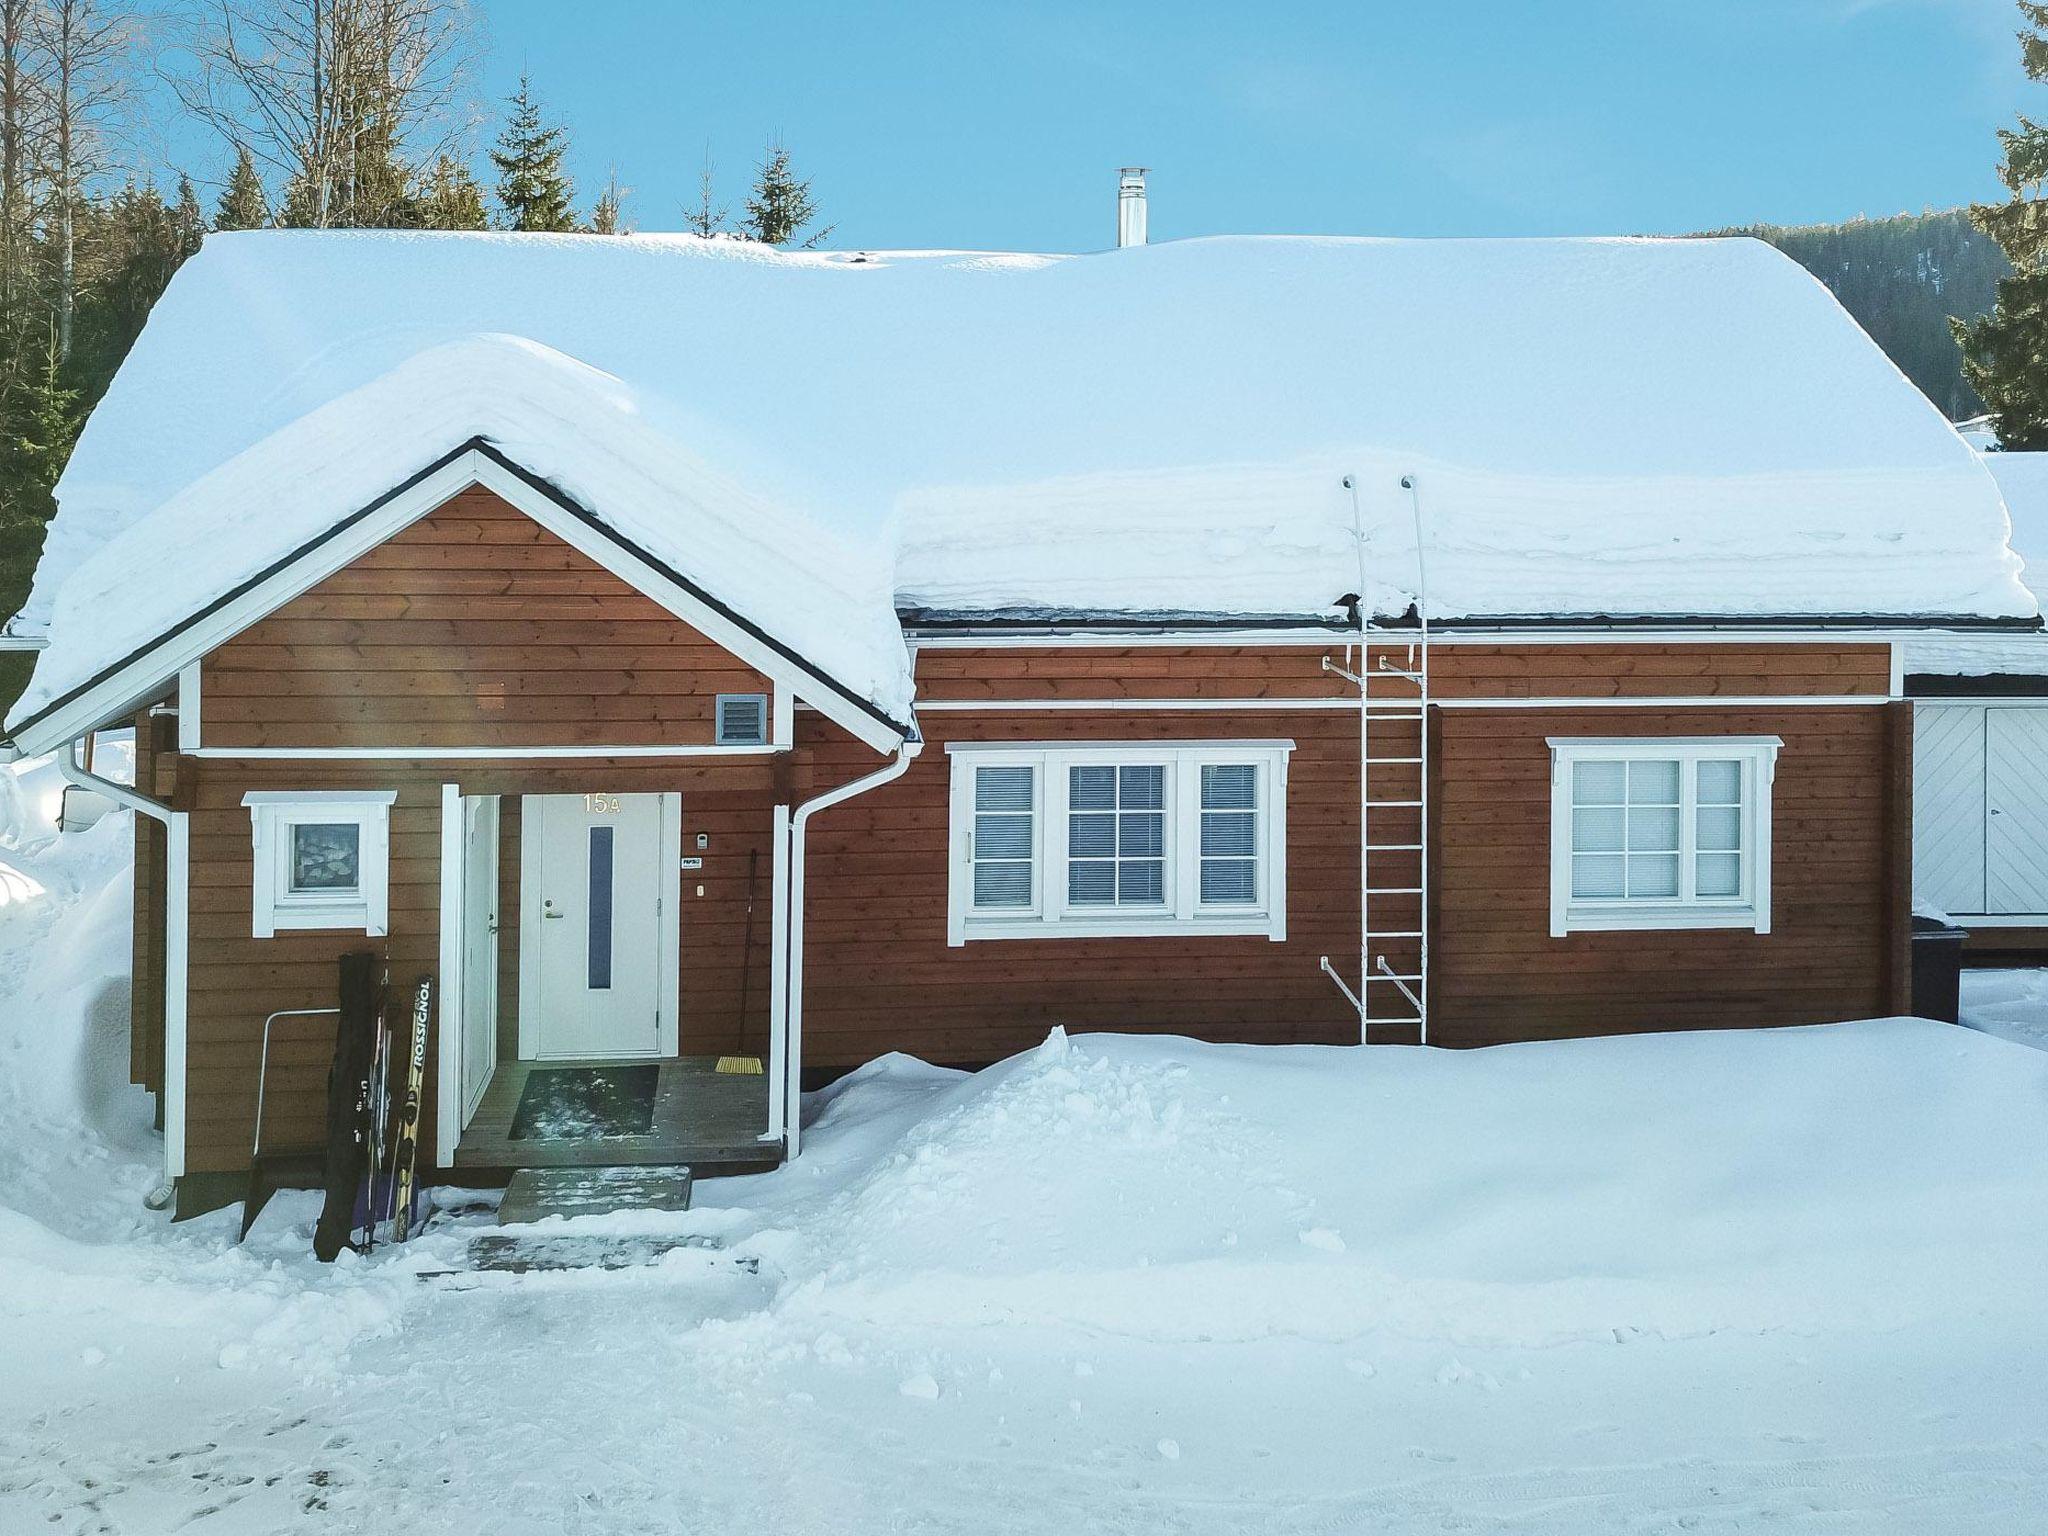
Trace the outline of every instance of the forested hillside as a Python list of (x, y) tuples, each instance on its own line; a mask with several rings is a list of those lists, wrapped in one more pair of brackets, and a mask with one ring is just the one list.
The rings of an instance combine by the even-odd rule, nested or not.
[(1963, 209), (1824, 225), (1796, 226), (1761, 225), (1712, 233), (1753, 235), (1771, 242), (1816, 275), (1911, 379), (1953, 420), (1980, 414), (1983, 402), (1962, 377), (1960, 352), (1948, 325), (1949, 317), (1974, 318), (1991, 309), (1997, 282), (2011, 270), (1995, 242), (1972, 225)]

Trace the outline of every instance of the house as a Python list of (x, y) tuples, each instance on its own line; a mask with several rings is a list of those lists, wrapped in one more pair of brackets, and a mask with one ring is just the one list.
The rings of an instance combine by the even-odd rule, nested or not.
[[(508, 1122), (547, 1063), (654, 1065), (668, 1141), (609, 1143), (604, 1154), (753, 1167), (799, 1150), (799, 1088), (893, 1050), (962, 1065), (1004, 1057), (1061, 1025), (1246, 1041), (1487, 1043), (1645, 1029), (1807, 1023), (1903, 1011), (1908, 992), (1913, 722), (1903, 655), (1923, 639), (2024, 635), (2038, 626), (1993, 477), (1814, 280), (1753, 241), (1204, 239), (1075, 256), (785, 252), (688, 238), (262, 232), (214, 236), (179, 273), (77, 446), (21, 633), (47, 642), (6, 727), (16, 752), (57, 752), (118, 721), (138, 727), (138, 864), (136, 1074), (162, 1096), (169, 1172), (192, 1209), (248, 1163), (267, 1018), (332, 1005), (336, 957), (365, 949), (439, 987), (423, 1139), (440, 1168), (492, 1170), (565, 1155)], [(279, 1024), (265, 1081), (265, 1132), (319, 1124), (324, 1043)]]
[[(1947, 914), (1969, 932), (1965, 953), (1973, 960), (2024, 959), (2037, 962), (2048, 945), (2048, 635), (1926, 636), (1907, 646), (1907, 693), (1916, 700), (1914, 883), (1916, 900), (1924, 909)], [(2048, 567), (2048, 452), (1989, 451), (1983, 461), (2001, 488), (2012, 519), (2011, 543), (2031, 574)]]

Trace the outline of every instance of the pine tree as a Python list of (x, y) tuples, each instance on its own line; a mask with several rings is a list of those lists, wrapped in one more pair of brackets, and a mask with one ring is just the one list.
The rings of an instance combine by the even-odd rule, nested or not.
[(595, 203), (589, 228), (592, 233), (607, 235), (630, 233), (623, 221), (623, 198), (626, 190), (620, 186), (615, 167), (608, 175), (607, 184)]
[(214, 228), (222, 231), (257, 229), (270, 226), (271, 214), (263, 186), (249, 151), (243, 147), (237, 151), (236, 163), (217, 205)]
[(497, 194), (507, 228), (520, 231), (563, 232), (578, 228), (572, 206), (573, 186), (562, 166), (567, 147), (566, 130), (545, 123), (528, 76), (522, 75), (517, 91), (508, 101), (513, 110), (490, 156), (499, 173)]
[[(1995, 308), (1976, 323), (1955, 325), (1965, 352), (1965, 376), (1985, 399), (2004, 448), (2048, 450), (2048, 124), (2020, 115), (2017, 127), (1998, 131), (2003, 155), (1998, 175), (2011, 195), (2004, 203), (1972, 207), (1973, 221), (1996, 241), (2015, 269), (2000, 283)], [(2048, 84), (2048, 4), (2040, 0), (2018, 0), (2025, 26), (2019, 35), (2025, 72), (2031, 82)]]
[(466, 164), (448, 153), (437, 159), (414, 198), (415, 227), (437, 230), (482, 230), (490, 227), (482, 190)]
[(784, 246), (796, 241), (801, 249), (813, 248), (831, 234), (833, 226), (827, 226), (798, 241), (798, 237), (816, 216), (816, 207), (810, 191), (811, 181), (795, 176), (788, 149), (778, 141), (771, 141), (746, 204), (746, 216), (740, 228), (747, 237), (767, 245)]
[(716, 203), (713, 165), (708, 145), (700, 175), (699, 202), (695, 208), (686, 208), (684, 212), (685, 223), (690, 230), (699, 236), (707, 239), (728, 233), (729, 207)]

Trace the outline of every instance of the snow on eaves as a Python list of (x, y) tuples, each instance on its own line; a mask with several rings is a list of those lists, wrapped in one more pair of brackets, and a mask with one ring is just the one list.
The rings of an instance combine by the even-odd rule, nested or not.
[(705, 587), (826, 675), (895, 720), (909, 718), (908, 659), (891, 603), (888, 565), (871, 549), (825, 532), (743, 486), (687, 449), (694, 436), (683, 422), (653, 423), (646, 403), (621, 381), (523, 337), (486, 335), (436, 345), (283, 427), (200, 478), (90, 554), (58, 590), (50, 643), (15, 714), (26, 716), (317, 538), (410, 477), (478, 437), (562, 492), (621, 536)]
[[(1954, 677), (2048, 676), (2048, 632), (2011, 635), (1934, 635), (1908, 642), (1906, 661), (1908, 673)], [(2001, 492), (2010, 520), (2010, 547), (2024, 563), (2023, 578), (2036, 583), (2048, 575), (2048, 452), (2002, 451), (1982, 451), (1982, 460)]]
[[(298, 432), (350, 494), (408, 471), (380, 426), (376, 461), (297, 425), (356, 396), (413, 415), (397, 384), (416, 360), (455, 396), (426, 421), (519, 439), (515, 456), (654, 548), (799, 651), (815, 642), (878, 705), (908, 687), (882, 603), (865, 609), (877, 582), (901, 607), (946, 612), (1320, 616), (1361, 584), (1377, 609), (1399, 613), (1420, 587), (1408, 474), (1421, 495), (1429, 609), (1438, 617), (2032, 616), (1996, 487), (1970, 450), (1813, 278), (1758, 241), (1209, 238), (1076, 257), (789, 252), (695, 238), (263, 232), (213, 236), (171, 285), (73, 454), (23, 629), (57, 628), (36, 693), (114, 653), (104, 630), (119, 568), (147, 539), (60, 597), (124, 531), (176, 511), (185, 543), (144, 582), (151, 616), (192, 604), (244, 550), (207, 532), (222, 515), (247, 539), (270, 530), (236, 505), (209, 513), (198, 488), (279, 433)], [(342, 503), (300, 470), (294, 521)], [(614, 470), (611, 433), (643, 458)], [(67, 611), (102, 633), (65, 636)], [(396, 436), (423, 451), (427, 423)]]

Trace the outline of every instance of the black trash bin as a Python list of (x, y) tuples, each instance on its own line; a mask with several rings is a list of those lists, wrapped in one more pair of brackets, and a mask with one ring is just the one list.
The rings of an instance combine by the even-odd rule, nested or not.
[(1961, 964), (1966, 931), (1940, 919), (1915, 915), (1912, 919), (1912, 1008), (1916, 1016), (1953, 1023), (1959, 1022)]

